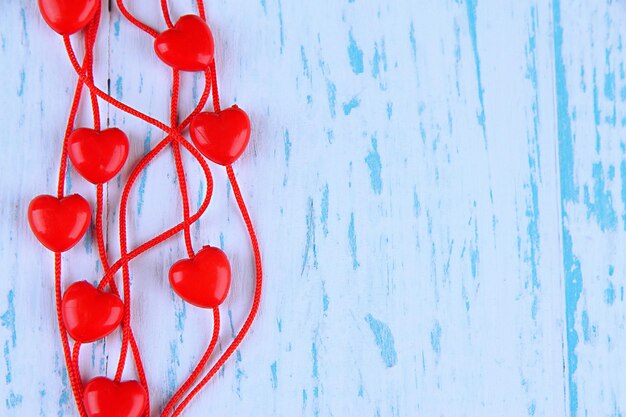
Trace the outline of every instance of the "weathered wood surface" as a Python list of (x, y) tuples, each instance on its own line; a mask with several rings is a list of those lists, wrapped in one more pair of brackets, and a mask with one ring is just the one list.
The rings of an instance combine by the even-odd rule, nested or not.
[[(626, 4), (618, 1), (527, 1), (449, 0), (444, 1), (284, 0), (232, 1), (208, 1), (208, 15), (216, 38), (221, 94), (225, 105), (237, 102), (250, 113), (255, 128), (251, 146), (235, 167), (261, 241), (266, 277), (261, 312), (248, 340), (185, 415), (260, 416), (621, 416), (626, 413), (624, 292), (626, 263), (626, 78), (622, 35), (626, 34)], [(38, 245), (26, 226), (25, 208), (34, 194), (54, 192), (61, 138), (75, 80), (60, 40), (45, 26), (33, 1), (3, 0), (0, 16), (1, 142), (0, 253), (3, 269), (0, 285), (1, 416), (77, 416), (66, 377), (54, 316), (52, 256)], [(210, 314), (186, 305), (170, 291), (166, 275), (170, 264), (185, 255), (180, 236), (132, 262), (134, 325), (148, 370), (154, 416), (191, 369), (211, 336)], [(96, 82), (118, 98), (164, 121), (168, 118), (170, 71), (155, 58), (150, 39), (129, 24), (114, 7), (102, 17), (102, 32), (98, 42)], [(193, 230), (194, 245), (222, 244), (234, 263), (235, 281), (223, 313), (222, 352), (249, 309), (252, 289), (252, 259), (247, 237), (223, 171), (214, 166), (215, 192), (209, 212)], [(171, 151), (167, 150), (143, 175), (132, 196), (129, 215), (131, 247), (179, 220), (181, 209)], [(129, 133), (135, 162), (162, 138), (162, 133), (106, 105), (102, 116)], [(97, 280), (102, 271), (91, 237), (65, 256), (64, 280)], [(114, 336), (83, 349), (85, 376), (114, 373), (120, 340)], [(120, 181), (112, 181), (107, 188), (108, 241), (111, 259), (117, 259)], [(157, 1), (129, 3), (129, 9), (156, 28), (164, 28)], [(185, 157), (193, 208), (208, 188), (193, 159)], [(202, 88), (202, 78), (189, 75), (183, 79), (183, 112), (190, 112)], [(84, 193), (94, 204), (94, 190), (72, 171), (68, 191)], [(190, 0), (174, 5), (175, 17), (194, 10)], [(89, 125), (89, 111), (85, 105), (79, 123)]]

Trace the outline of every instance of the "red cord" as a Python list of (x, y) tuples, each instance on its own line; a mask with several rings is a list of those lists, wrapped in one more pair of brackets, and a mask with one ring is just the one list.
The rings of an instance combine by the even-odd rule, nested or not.
[(220, 112), (221, 110), (220, 102), (219, 97), (219, 91), (217, 82), (217, 78), (215, 60), (210, 65), (211, 81), (213, 92), (213, 100), (214, 112)]
[[(100, 183), (96, 188), (97, 201), (96, 202), (96, 238), (99, 255), (104, 271), (108, 270), (110, 266), (106, 254), (106, 250), (103, 233), (103, 187)], [(132, 329), (128, 321), (124, 321), (123, 326), (123, 335), (133, 340), (132, 345), (133, 356), (140, 380), (148, 393), (148, 388), (143, 366)], [(99, 19), (94, 19), (87, 31), (86, 42), (88, 45), (87, 49), (89, 79), (93, 83), (93, 52), (99, 24)], [(96, 95), (90, 91), (91, 102), (92, 106), (94, 125), (94, 130), (100, 130), (100, 121), (99, 104)], [(74, 365), (80, 377), (78, 358), (79, 357), (81, 344), (77, 342), (74, 345)], [(113, 280), (109, 284), (113, 294), (120, 295)], [(123, 362), (125, 358), (120, 355), (120, 362)]]
[[(82, 400), (82, 385), (79, 368), (78, 360), (81, 344), (76, 342), (73, 348), (73, 352), (70, 357), (70, 347), (60, 308), (62, 299), (61, 290), (61, 257), (59, 253), (55, 257), (55, 288), (59, 326), (66, 364), (70, 378), (71, 385), (80, 415), (86, 416)], [(78, 109), (83, 83), (78, 81), (66, 130), (60, 167), (57, 193), (60, 198), (64, 195), (65, 178), (67, 167), (67, 140), (73, 128)], [(100, 19), (95, 18), (89, 25), (86, 31), (85, 42), (86, 53), (83, 65), (91, 80), (93, 80), (93, 50)], [(108, 267), (102, 233), (102, 201), (103, 187), (99, 184), (97, 191), (96, 235), (98, 242), (98, 249), (101, 260), (105, 269)], [(94, 129), (100, 130), (100, 121), (99, 106), (95, 95), (91, 94), (91, 100), (94, 125)], [(138, 350), (134, 356), (140, 374), (145, 384), (145, 377)], [(95, 15), (99, 16), (99, 10)]]
[[(112, 293), (120, 294), (112, 277), (122, 267), (124, 306), (122, 349), (116, 373), (117, 382), (121, 379), (128, 347), (130, 345), (141, 384), (148, 390), (147, 381), (139, 350), (130, 325), (130, 291), (129, 262), (136, 257), (182, 231), (189, 258), (194, 256), (190, 230), (190, 226), (201, 217), (210, 202), (213, 186), (211, 171), (202, 156), (181, 134), (191, 120), (204, 106), (212, 87), (214, 112), (220, 111), (215, 62), (205, 72), (205, 88), (197, 107), (181, 124), (177, 124), (180, 82), (178, 70), (173, 72), (173, 83), (169, 126), (115, 99), (95, 86), (93, 76), (93, 52), (99, 23), (100, 9), (87, 28), (85, 39), (86, 51), (82, 67), (78, 62), (68, 35), (64, 36), (64, 43), (71, 63), (79, 77), (64, 137), (57, 191), (59, 198), (64, 195), (65, 177), (67, 169), (67, 140), (73, 129), (83, 85), (89, 88), (95, 130), (100, 130), (100, 119), (98, 98), (164, 131), (168, 135), (138, 162), (123, 190), (120, 206), (120, 239), (121, 257), (111, 265), (107, 259), (103, 228), (103, 185), (98, 185), (96, 189), (96, 237), (99, 256), (105, 272), (97, 288), (102, 289), (109, 284)], [(183, 206), (183, 221), (139, 246), (129, 252), (127, 246), (126, 215), (130, 192), (139, 175), (147, 166), (169, 143), (172, 147)], [(220, 328), (220, 314), (217, 308), (213, 310), (213, 333), (209, 346), (191, 374), (164, 408), (162, 416), (167, 416), (174, 410), (173, 416), (178, 416), (192, 399), (212, 378), (238, 347), (247, 333), (258, 311), (262, 286), (261, 258), (256, 235), (232, 168), (228, 166), (226, 170), (249, 234), (254, 254), (256, 270), (255, 292), (251, 310), (242, 328), (232, 342), (206, 375), (183, 400), (177, 408), (176, 405), (200, 375), (208, 362), (218, 340)], [(80, 379), (79, 360), (81, 344), (76, 342), (71, 351), (67, 333), (62, 320), (61, 307), (61, 255), (57, 253), (55, 257), (55, 293), (57, 304), (57, 318), (59, 322), (65, 359), (71, 385), (81, 417), (86, 416), (82, 400), (82, 383)], [(207, 193), (197, 212), (191, 216), (185, 175), (180, 148), (181, 144), (197, 161), (203, 170), (207, 184)], [(156, 37), (158, 33), (131, 15), (125, 7), (122, 0), (116, 0), (121, 13), (132, 23), (151, 36)], [(169, 28), (173, 27), (166, 0), (161, 0), (164, 18)], [(203, 0), (197, 0), (200, 17), (206, 21)], [(144, 415), (149, 417), (149, 405)]]
[[(176, 142), (172, 142), (172, 147), (174, 156), (177, 175), (181, 196), (183, 208), (183, 217), (186, 222), (189, 218), (190, 212), (188, 193), (183, 163), (180, 149), (180, 145)], [(178, 111), (177, 109), (179, 96), (180, 82), (180, 76), (179, 71), (175, 70), (173, 72), (173, 84), (171, 101), (170, 120), (171, 127), (177, 126)], [(193, 258), (194, 254), (191, 237), (190, 227), (188, 225), (183, 229), (186, 248), (189, 258)]]
[(213, 320), (214, 324), (212, 337), (209, 346), (196, 366), (193, 371), (169, 401), (161, 414), (161, 417), (166, 417), (170, 415), (176, 405), (199, 376), (206, 366), (217, 343), (220, 329), (220, 316), (219, 309), (215, 308), (213, 311)]
[[(205, 353), (192, 373), (173, 397), (164, 410), (163, 415), (167, 415), (180, 398), (188, 389), (206, 365), (217, 342), (219, 334), (219, 310), (214, 308), (214, 329), (211, 341)], [(183, 204), (183, 217), (186, 222), (189, 218), (189, 207), (185, 177), (183, 164), (178, 143), (173, 142), (172, 145), (181, 195)], [(176, 126), (177, 110), (180, 82), (179, 71), (173, 70), (173, 83), (170, 116), (170, 126)], [(189, 225), (184, 228), (185, 243), (189, 258), (194, 257)], [(171, 19), (168, 12), (165, 0), (162, 0), (163, 15), (169, 27), (172, 27)], [(207, 76), (206, 86), (210, 85)]]
[[(103, 233), (103, 185), (98, 185), (96, 189), (97, 198), (96, 207), (96, 237), (99, 256), (105, 272), (109, 267), (108, 259), (107, 259)], [(86, 31), (86, 48), (87, 60), (86, 69), (89, 74), (89, 80), (93, 83), (93, 51), (95, 44), (99, 23), (99, 19), (94, 19)], [(124, 322), (124, 334), (133, 340), (132, 346), (133, 356), (138, 372), (140, 380), (144, 384), (144, 388), (148, 391), (145, 375), (142, 362), (132, 330), (128, 322)], [(101, 130), (99, 104), (96, 95), (90, 91), (94, 125), (95, 130)], [(78, 360), (81, 344), (77, 342), (74, 345), (74, 365), (77, 371), (78, 376), (80, 376)], [(114, 294), (119, 295), (116, 287), (114, 281), (111, 281), (110, 286)], [(123, 361), (122, 357), (119, 361)], [(97, 15), (100, 15), (99, 10)]]
[(62, 317), (61, 303), (62, 299), (61, 278), (61, 272), (62, 266), (61, 257), (61, 253), (55, 253), (55, 296), (57, 319), (59, 326), (61, 341), (70, 384), (79, 413), (80, 417), (86, 417), (86, 414), (82, 400), (82, 382), (77, 377), (75, 368), (73, 364), (68, 335)]
[[(62, 267), (61, 253), (55, 253), (55, 295), (57, 318), (63, 351), (71, 387), (80, 416), (85, 417), (86, 413), (82, 400), (82, 384), (78, 370), (74, 365), (68, 335), (63, 321), (61, 308), (62, 294), (62, 285), (61, 281)], [(76, 86), (74, 95), (64, 137), (61, 159), (58, 177), (57, 195), (60, 199), (64, 196), (65, 182), (67, 167), (67, 144), (75, 122), (82, 92), (83, 84), (79, 79)], [(93, 45), (87, 37), (85, 43), (87, 52), (83, 61), (83, 66), (87, 68), (90, 64)], [(98, 121), (96, 107), (94, 109), (94, 124)], [(90, 24), (90, 27), (95, 25)]]
[[(165, 232), (127, 254), (126, 221), (127, 205), (131, 190), (139, 175), (152, 159), (172, 141), (171, 135), (163, 140), (139, 162), (133, 171), (123, 190), (120, 213), (120, 244), (122, 256), (106, 273), (99, 286), (101, 288), (112, 282), (112, 278), (119, 268), (123, 267), (124, 294), (129, 294), (130, 288), (128, 269), (128, 262), (135, 257), (155, 246), (177, 233), (182, 229), (189, 228), (190, 224), (196, 221), (208, 206), (212, 191), (212, 180), (208, 166), (198, 153), (194, 154), (202, 166), (205, 173), (205, 178), (208, 184), (208, 190), (203, 203), (196, 214), (188, 218), (177, 226)], [(122, 351), (115, 379), (119, 379), (123, 371), (126, 351), (131, 335), (127, 329), (123, 342)], [(204, 104), (208, 95), (209, 84), (207, 84), (199, 105), (194, 112), (198, 111)], [(184, 128), (191, 118), (187, 118), (178, 128), (179, 132)], [(130, 323), (129, 309), (125, 309), (125, 322)], [(185, 142), (184, 146), (188, 149), (191, 145)]]
[(137, 19), (128, 11), (123, 3), (123, 0), (116, 0), (117, 5), (121, 12), (123, 16), (133, 24), (154, 38), (158, 36), (158, 32), (149, 26), (143, 23)]
[(254, 254), (256, 274), (255, 290), (251, 310), (241, 329), (226, 350), (210, 370), (209, 372), (184, 399), (176, 410), (172, 417), (179, 416), (192, 399), (196, 396), (221, 368), (224, 364), (240, 345), (250, 328), (255, 318), (259, 308), (262, 290), (262, 267), (260, 251), (255, 231), (233, 171), (232, 166), (227, 166), (226, 170), (236, 198), (238, 205), (247, 228)]
[[(251, 326), (255, 318), (258, 311), (262, 289), (262, 268), (261, 257), (256, 234), (235, 176), (232, 166), (227, 166), (226, 171), (234, 193), (237, 202), (248, 231), (252, 246), (255, 259), (256, 274), (255, 291), (251, 310), (242, 328), (222, 355), (208, 373), (183, 400), (176, 409), (172, 417), (179, 416), (184, 410), (192, 399), (203, 389), (240, 345)], [(221, 109), (217, 81), (215, 61), (213, 61), (210, 66), (211, 72), (211, 79), (213, 94), (213, 99), (214, 111), (218, 113)], [(169, 406), (173, 402), (174, 397), (168, 405), (161, 417), (165, 417)], [(193, 375), (195, 380), (197, 375)]]
[[(214, 308), (214, 327), (212, 339), (205, 353), (197, 365), (192, 373), (183, 384), (166, 406), (162, 414), (164, 416), (168, 415), (180, 398), (189, 388), (191, 384), (195, 381), (206, 365), (215, 346), (218, 340), (220, 323), (219, 320), (219, 310)], [(183, 217), (186, 222), (189, 218), (189, 207), (184, 169), (178, 143), (173, 142), (172, 145), (181, 195), (183, 204)], [(173, 83), (170, 116), (170, 124), (172, 127), (176, 125), (178, 100), (180, 83), (179, 71), (173, 70)], [(191, 259), (194, 255), (190, 233), (189, 224), (184, 230), (185, 243), (188, 255)], [(164, 18), (169, 28), (173, 26), (169, 12), (167, 7), (166, 0), (162, 0), (161, 4)], [(205, 19), (202, 0), (199, 0), (198, 6), (201, 11), (201, 18)], [(215, 88), (214, 76), (211, 76), (211, 83)], [(206, 85), (210, 82), (207, 78)]]
[(172, 28), (173, 27), (173, 23), (170, 16), (167, 3), (167, 0), (161, 0), (161, 4), (162, 12), (164, 19), (168, 28)]
[(204, 2), (203, 0), (197, 0), (197, 6), (199, 14), (202, 20), (207, 21), (206, 16)]

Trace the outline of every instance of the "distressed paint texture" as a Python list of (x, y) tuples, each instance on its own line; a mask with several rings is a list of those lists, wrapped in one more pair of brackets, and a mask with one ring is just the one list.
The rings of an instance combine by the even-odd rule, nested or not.
[[(626, 261), (626, 75), (623, 48), (626, 8), (618, 1), (551, 0), (335, 1), (261, 0), (242, 3), (222, 0), (206, 3), (215, 38), (222, 105), (240, 104), (250, 114), (254, 130), (251, 146), (234, 166), (261, 241), (266, 277), (260, 314), (248, 339), (190, 408), (187, 415), (222, 415), (431, 417), (513, 416), (582, 417), (626, 415), (626, 320), (624, 300)], [(41, 248), (28, 231), (24, 210), (33, 195), (53, 192), (64, 125), (75, 79), (60, 42), (44, 24), (34, 3), (4, 0), (0, 17), (1, 142), (0, 179), (0, 257), (3, 267), (0, 289), (0, 416), (76, 416), (54, 318), (52, 256)], [(179, 235), (131, 263), (133, 321), (151, 384), (152, 416), (159, 411), (202, 354), (212, 332), (211, 314), (185, 304), (168, 287), (167, 270), (186, 253)], [(114, 96), (161, 120), (168, 120), (170, 71), (154, 57), (151, 39), (124, 20), (114, 5), (102, 15), (95, 82)], [(234, 275), (232, 291), (222, 310), (221, 352), (242, 324), (252, 297), (253, 264), (247, 237), (223, 169), (213, 165), (214, 195), (209, 211), (192, 230), (195, 249), (207, 244), (223, 247), (231, 259)], [(129, 205), (129, 246), (133, 248), (179, 220), (182, 211), (171, 149), (166, 149), (137, 180)], [(161, 141), (164, 134), (109, 106), (101, 106), (103, 120), (128, 132), (132, 163)], [(102, 270), (90, 236), (64, 256), (63, 285), (82, 279), (97, 281)], [(119, 333), (82, 348), (83, 378), (113, 373), (118, 358)], [(111, 261), (119, 258), (118, 226), (120, 189), (133, 164), (106, 187), (107, 237)], [(180, 113), (189, 114), (204, 87), (201, 75), (183, 74)], [(195, 161), (184, 153), (192, 206), (197, 208), (208, 187)], [(157, 3), (135, 2), (131, 11), (157, 29), (165, 27)], [(67, 192), (80, 192), (95, 206), (95, 190), (70, 170)], [(194, 1), (173, 4), (173, 17), (194, 11)], [(78, 124), (89, 126), (89, 109), (83, 105)], [(135, 376), (130, 365), (124, 377)]]

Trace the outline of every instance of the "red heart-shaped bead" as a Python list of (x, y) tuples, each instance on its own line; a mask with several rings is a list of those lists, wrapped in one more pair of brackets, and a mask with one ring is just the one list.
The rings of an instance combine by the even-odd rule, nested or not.
[(28, 208), (28, 220), (35, 237), (46, 247), (54, 252), (63, 252), (69, 250), (83, 237), (91, 221), (91, 209), (88, 202), (81, 195), (75, 194), (60, 199), (49, 195), (40, 195), (32, 200)]
[(86, 281), (81, 281), (70, 285), (65, 292), (62, 301), (62, 315), (65, 326), (71, 337), (78, 342), (87, 343), (101, 339), (108, 335), (119, 325), (123, 318), (123, 312), (124, 306), (122, 301), (117, 295), (101, 291)]
[(230, 264), (226, 255), (223, 251), (215, 247), (205, 246), (192, 258), (177, 261), (170, 269), (169, 274), (170, 283), (176, 293), (187, 302), (202, 308), (214, 308), (220, 305), (225, 299), (229, 291), (231, 279), (231, 271)]
[(163, 32), (156, 37), (154, 45), (155, 51), (159, 58), (168, 65), (176, 69), (186, 71), (201, 71), (207, 68), (213, 60), (214, 54), (214, 40), (210, 29), (204, 20), (195, 15), (185, 15), (180, 18), (174, 27)]
[(99, 184), (105, 183), (115, 176), (121, 169), (127, 158), (129, 150), (129, 141), (124, 132), (116, 128), (107, 129), (99, 132), (93, 129), (85, 128), (80, 128), (73, 131), (68, 140), (68, 151), (69, 157), (77, 171), (86, 179), (92, 183)]
[(194, 117), (191, 123), (190, 131), (192, 140), (201, 153), (214, 162), (221, 165), (230, 165), (239, 158), (245, 149), (249, 141), (251, 131), (250, 120), (246, 113), (235, 105), (219, 112), (203, 112)]
[(42, 16), (47, 23), (53, 30), (62, 35), (70, 35), (84, 28), (94, 17), (97, 10), (98, 0), (39, 0), (39, 5)]
[(96, 377), (87, 383), (84, 389), (83, 396), (83, 403), (88, 416), (91, 417), (138, 417), (142, 415), (147, 405), (147, 394), (144, 388), (139, 382), (135, 381), (116, 382), (104, 377)]

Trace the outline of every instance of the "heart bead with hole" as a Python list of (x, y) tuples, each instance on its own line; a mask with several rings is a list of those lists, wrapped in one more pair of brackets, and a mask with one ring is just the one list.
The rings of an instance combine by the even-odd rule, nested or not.
[(124, 305), (120, 297), (114, 294), (101, 291), (86, 281), (80, 281), (69, 286), (63, 295), (62, 304), (62, 318), (68, 332), (73, 339), (82, 343), (88, 343), (104, 338), (116, 329), (123, 319)]
[(88, 202), (81, 196), (76, 194), (60, 198), (48, 195), (39, 195), (30, 202), (28, 209), (28, 221), (34, 235), (44, 246), (54, 252), (65, 252), (74, 246), (85, 235), (91, 220), (91, 209)]
[(98, 4), (99, 0), (40, 0), (38, 1), (41, 14), (46, 22), (53, 30), (62, 35), (70, 35), (79, 31), (85, 27), (94, 17), (98, 9)]
[(87, 128), (80, 128), (73, 131), (68, 140), (68, 155), (73, 165), (80, 174), (91, 183), (98, 184), (105, 183), (117, 175), (123, 166), (127, 159), (129, 150), (129, 140), (125, 133), (121, 130), (117, 128), (112, 128), (99, 131)]
[(88, 382), (83, 391), (83, 402), (86, 412), (89, 417), (140, 417), (144, 412), (147, 406), (147, 393), (143, 386), (138, 382), (133, 380), (122, 382), (116, 382), (104, 377), (96, 377)]
[(236, 105), (218, 112), (203, 112), (194, 117), (191, 123), (190, 132), (192, 140), (200, 152), (210, 160), (218, 164), (226, 166), (230, 165), (238, 159), (247, 147), (250, 138), (251, 130), (250, 120), (247, 114)]
[(169, 270), (169, 280), (172, 287), (177, 294), (186, 301), (201, 308), (214, 308), (219, 306), (225, 299), (229, 291), (231, 279), (231, 268), (227, 256), (220, 248), (205, 246), (192, 258), (177, 261)]
[(156, 37), (154, 47), (157, 56), (166, 64), (178, 70), (187, 71), (203, 71), (213, 62), (214, 54), (214, 40), (210, 29), (206, 22), (196, 15), (185, 15), (178, 20), (174, 27), (163, 32)]

